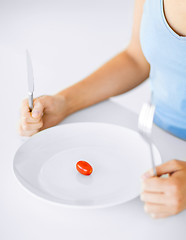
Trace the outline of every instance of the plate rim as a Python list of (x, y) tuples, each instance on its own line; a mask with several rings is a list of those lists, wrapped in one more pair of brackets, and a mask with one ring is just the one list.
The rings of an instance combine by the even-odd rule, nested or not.
[[(15, 153), (13, 161), (13, 171), (15, 175), (17, 180), (22, 188), (27, 192), (33, 196), (39, 199), (47, 202), (51, 204), (55, 204), (68, 208), (89, 209), (103, 208), (112, 207), (126, 203), (133, 200), (139, 196), (139, 192), (138, 194), (134, 194), (134, 197), (129, 200), (125, 201), (123, 199), (116, 201), (104, 204), (96, 204), (92, 205), (92, 204), (88, 205), (68, 204), (62, 203), (64, 202), (57, 201), (57, 197), (54, 201), (54, 199), (46, 198), (39, 190), (38, 192), (34, 186), (33, 188), (29, 182), (28, 184), (24, 178), (20, 175), (16, 169), (15, 165), (16, 161), (16, 156), (19, 151), (23, 148), (25, 144), (27, 144), (32, 141), (35, 138), (46, 133), (46, 132), (50, 132), (54, 129), (60, 128), (71, 125), (85, 125), (83, 124), (90, 125), (99, 125), (112, 126), (112, 127), (124, 129), (135, 134), (140, 135), (136, 130), (123, 126), (111, 123), (97, 122), (74, 122), (72, 123), (66, 123), (48, 128), (32, 136), (25, 142), (19, 147)], [(153, 149), (154, 147), (157, 151), (160, 158), (160, 162), (162, 163), (162, 160), (161, 155), (159, 150), (155, 144), (153, 144)]]

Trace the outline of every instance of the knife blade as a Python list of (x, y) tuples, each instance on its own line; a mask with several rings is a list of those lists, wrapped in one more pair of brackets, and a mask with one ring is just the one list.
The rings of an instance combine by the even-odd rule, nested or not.
[(31, 58), (28, 50), (26, 50), (26, 56), (27, 68), (27, 72), (28, 88), (28, 92), (29, 108), (31, 112), (33, 108), (33, 100), (34, 84), (34, 79), (33, 68)]

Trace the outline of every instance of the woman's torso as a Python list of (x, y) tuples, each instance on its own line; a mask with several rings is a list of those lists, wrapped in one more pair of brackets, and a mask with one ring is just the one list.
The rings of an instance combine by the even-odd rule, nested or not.
[[(150, 77), (152, 96), (152, 102), (156, 107), (156, 111), (154, 121), (158, 126), (182, 139), (186, 140), (186, 37), (180, 36), (180, 35), (185, 35), (186, 30), (182, 29), (179, 24), (180, 18), (175, 15), (179, 10), (175, 10), (169, 5), (165, 5), (165, 10), (164, 7), (163, 0), (146, 0), (144, 7), (144, 11), (141, 24), (141, 30), (140, 39), (143, 52), (147, 60), (151, 64)], [(165, 16), (164, 10), (167, 11)]]

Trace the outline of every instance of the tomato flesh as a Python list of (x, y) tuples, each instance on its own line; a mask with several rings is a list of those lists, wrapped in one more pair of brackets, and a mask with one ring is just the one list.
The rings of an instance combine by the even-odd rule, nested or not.
[(92, 167), (88, 162), (84, 161), (78, 161), (76, 164), (76, 168), (78, 172), (84, 175), (89, 175), (93, 172), (93, 168)]

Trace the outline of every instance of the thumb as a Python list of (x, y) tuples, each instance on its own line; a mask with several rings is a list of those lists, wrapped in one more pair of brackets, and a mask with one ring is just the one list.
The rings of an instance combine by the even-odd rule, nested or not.
[[(156, 166), (157, 176), (160, 176), (166, 174), (171, 174), (182, 169), (182, 161), (176, 160), (172, 160), (170, 161), (169, 161), (158, 166)], [(149, 178), (154, 176), (153, 171), (153, 169), (151, 169), (145, 173), (144, 174), (142, 177), (142, 179), (144, 179)]]
[(43, 113), (44, 107), (40, 99), (36, 99), (34, 102), (34, 106), (32, 112), (32, 117), (34, 118), (38, 118), (42, 117)]

